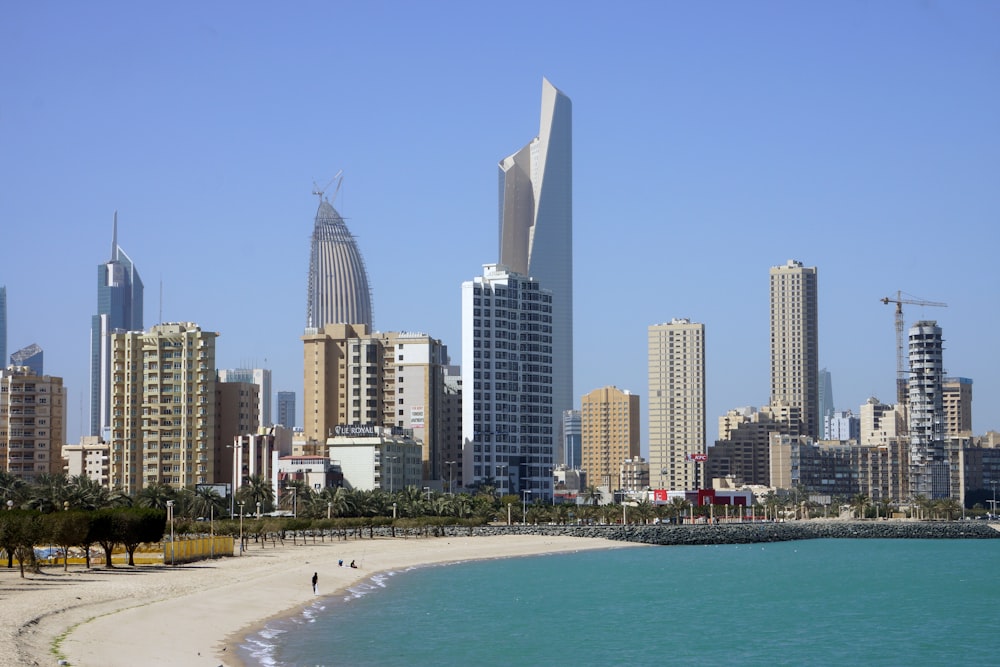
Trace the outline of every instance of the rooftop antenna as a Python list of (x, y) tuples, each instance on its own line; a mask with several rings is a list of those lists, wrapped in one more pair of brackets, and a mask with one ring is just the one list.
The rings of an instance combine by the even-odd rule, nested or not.
[(326, 191), (336, 180), (337, 184), (331, 199), (335, 200), (341, 186), (343, 178), (342, 179), (343, 170), (340, 170), (326, 185), (321, 188), (315, 181), (313, 182), (314, 188), (312, 194), (317, 195), (321, 202)]
[(118, 246), (117, 239), (117, 211), (115, 209), (113, 219), (113, 235), (111, 253), (111, 260), (114, 261), (116, 260), (118, 255), (117, 250)]

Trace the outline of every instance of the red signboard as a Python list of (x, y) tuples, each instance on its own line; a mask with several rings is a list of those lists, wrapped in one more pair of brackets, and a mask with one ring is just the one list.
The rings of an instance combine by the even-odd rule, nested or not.
[(701, 453), (697, 453), (693, 454), (687, 454), (687, 460), (703, 463), (707, 461), (707, 454)]

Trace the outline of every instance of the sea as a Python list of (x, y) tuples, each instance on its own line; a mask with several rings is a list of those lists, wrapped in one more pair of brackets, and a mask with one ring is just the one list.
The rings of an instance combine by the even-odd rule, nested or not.
[(829, 539), (748, 545), (670, 546), (603, 550), (436, 565), (380, 574), (341, 594), (323, 598), (291, 618), (276, 620), (243, 642), (240, 655), (248, 665), (319, 667), (342, 666), (359, 667), (537, 665), (611, 666), (680, 665), (957, 665), (1000, 665), (1000, 540), (931, 540)]

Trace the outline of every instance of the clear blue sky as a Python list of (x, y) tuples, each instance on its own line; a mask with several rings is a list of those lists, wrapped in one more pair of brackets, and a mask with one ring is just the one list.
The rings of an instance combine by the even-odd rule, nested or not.
[(264, 365), (273, 369), (275, 390), (302, 390), (302, 349), (309, 242), (317, 201), (310, 191), (344, 169), (344, 184), (335, 204), (357, 237), (373, 283), (376, 329), (426, 332), (445, 341), (456, 364), (460, 357), (460, 285), (497, 258), (497, 162), (537, 134), (542, 76), (571, 96), (574, 107), (574, 167), (576, 396), (611, 383), (645, 397), (647, 326), (683, 316), (707, 325), (708, 439), (717, 438), (716, 418), (730, 408), (768, 401), (768, 268), (794, 258), (819, 268), (821, 365), (832, 370), (836, 408), (856, 410), (867, 397), (894, 398), (895, 350), (892, 308), (878, 300), (897, 291), (950, 304), (948, 308), (906, 308), (907, 321), (935, 318), (944, 329), (946, 372), (975, 379), (974, 430), (1000, 429), (1000, 308), (1000, 261), (1000, 4), (990, 1), (766, 2), (428, 2), (7, 3), (0, 24), (0, 281), (8, 287), (9, 350), (36, 342), (45, 349), (46, 372), (64, 377), (69, 390), (69, 441), (77, 441), (88, 406), (89, 320), (96, 308), (95, 267), (108, 258), (113, 211), (119, 210), (119, 238), (146, 281), (146, 327), (163, 318), (218, 331), (218, 366)]

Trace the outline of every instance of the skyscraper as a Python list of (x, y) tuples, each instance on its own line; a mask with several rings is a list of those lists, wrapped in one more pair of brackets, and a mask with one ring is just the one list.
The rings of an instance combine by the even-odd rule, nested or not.
[(822, 422), (819, 412), (819, 395), (817, 273), (816, 267), (804, 267), (801, 262), (789, 260), (785, 265), (772, 267), (770, 271), (770, 345), (771, 393), (770, 402), (772, 407), (783, 406), (800, 409), (802, 416), (801, 435), (822, 438)]
[(562, 444), (564, 465), (570, 469), (580, 469), (582, 457), (582, 418), (579, 410), (565, 410), (562, 415)]
[(674, 319), (668, 323), (652, 325), (648, 327), (649, 454), (650, 480), (654, 488), (673, 490), (696, 490), (701, 484), (698, 457), (706, 453), (705, 378), (705, 337), (704, 324), (692, 322), (688, 319)]
[(543, 78), (540, 130), (538, 135), (522, 148), (499, 162), (500, 207), (499, 222), (499, 263), (513, 272), (537, 281), (552, 294), (552, 345), (553, 409), (557, 425), (563, 412), (574, 408), (573, 389), (572, 137), (572, 107), (570, 99)]
[(294, 429), (296, 425), (296, 396), (294, 391), (279, 391), (277, 394), (277, 423), (290, 429)]
[(484, 275), (462, 284), (462, 404), (463, 480), (467, 486), (488, 481), (502, 494), (530, 494), (533, 500), (551, 501), (557, 419), (553, 410), (553, 335), (552, 294), (535, 280), (509, 271), (501, 265), (484, 265)]
[(582, 397), (581, 420), (582, 463), (581, 468), (586, 471), (589, 484), (604, 487), (611, 491), (620, 489), (620, 474), (622, 463), (639, 455), (640, 433), (639, 396), (612, 386), (592, 390)]
[(97, 314), (92, 317), (91, 346), (91, 370), (90, 435), (103, 436), (110, 422), (111, 350), (111, 335), (117, 332), (132, 331), (143, 331), (143, 283), (131, 259), (118, 244), (116, 210), (114, 217), (110, 260), (97, 266)]
[(910, 374), (908, 389), (910, 452), (910, 491), (912, 497), (922, 496), (929, 499), (948, 497), (949, 485), (948, 464), (944, 447), (945, 421), (943, 398), (943, 347), (942, 330), (935, 321), (919, 321), (910, 328), (908, 333)]
[(19, 350), (11, 355), (10, 360), (10, 365), (15, 366), (22, 366), (30, 368), (35, 375), (40, 376), (44, 375), (44, 358), (43, 349), (38, 345), (34, 343)]
[[(832, 375), (828, 369), (824, 368), (819, 371), (818, 386), (819, 396), (818, 394), (819, 415), (820, 423), (825, 425), (825, 420), (833, 415), (835, 410), (832, 383)], [(824, 433), (823, 437), (827, 439), (831, 437)]]
[(372, 329), (372, 313), (371, 296), (366, 269), (355, 239), (348, 229), (343, 219), (327, 199), (322, 198), (322, 192), (317, 192), (321, 197), (312, 236), (308, 280), (307, 329), (319, 329), (328, 324), (363, 324)]

